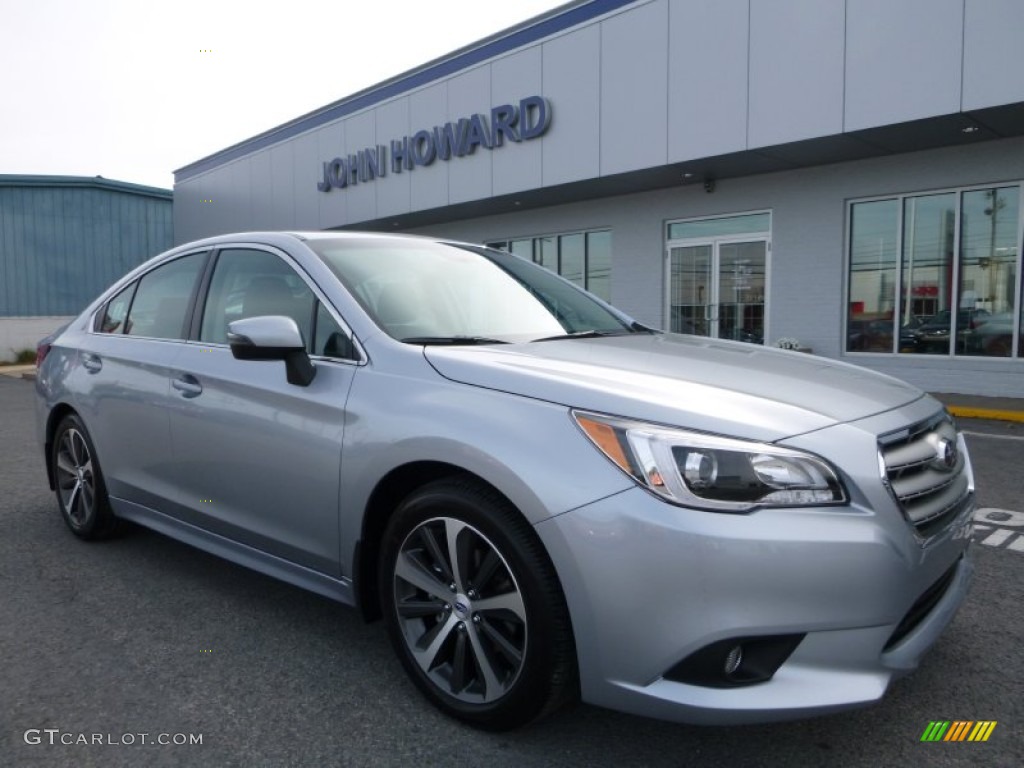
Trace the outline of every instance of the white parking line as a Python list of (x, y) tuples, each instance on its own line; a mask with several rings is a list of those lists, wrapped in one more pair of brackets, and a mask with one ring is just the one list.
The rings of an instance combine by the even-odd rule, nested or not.
[(1024, 553), (1024, 512), (995, 508), (982, 507), (976, 510), (973, 520), (977, 543), (986, 546)]
[(1008, 529), (997, 529), (981, 542), (981, 544), (989, 546), (999, 546), (1012, 536), (1014, 532)]

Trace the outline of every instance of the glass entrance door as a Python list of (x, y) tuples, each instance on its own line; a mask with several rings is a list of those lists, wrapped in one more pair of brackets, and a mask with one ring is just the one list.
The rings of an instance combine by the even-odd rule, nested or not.
[(765, 280), (767, 244), (764, 240), (743, 242), (716, 243), (718, 270), (718, 314), (717, 337), (759, 344), (764, 344), (765, 294)]
[(765, 298), (768, 239), (759, 238), (739, 240), (713, 239), (707, 242), (675, 246), (669, 248), (669, 265), (670, 273), (669, 326), (671, 331), (763, 344), (765, 328)]
[(708, 244), (675, 248), (671, 250), (671, 274), (670, 329), (674, 332), (711, 336), (713, 279), (712, 266), (713, 246)]

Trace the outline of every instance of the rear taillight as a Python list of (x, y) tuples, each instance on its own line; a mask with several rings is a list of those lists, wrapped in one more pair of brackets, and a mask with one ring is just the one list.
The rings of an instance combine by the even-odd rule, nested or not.
[(37, 370), (40, 368), (52, 345), (46, 342), (37, 343), (35, 365)]

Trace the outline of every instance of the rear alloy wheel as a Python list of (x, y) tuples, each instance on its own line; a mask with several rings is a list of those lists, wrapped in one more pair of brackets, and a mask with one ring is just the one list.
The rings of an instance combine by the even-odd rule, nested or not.
[(119, 522), (111, 510), (94, 448), (80, 419), (75, 415), (69, 415), (62, 420), (54, 436), (52, 461), (57, 499), (64, 520), (73, 533), (81, 538), (88, 540), (107, 538), (118, 530)]
[(551, 565), (531, 529), (507, 502), (488, 488), (468, 481), (435, 482), (415, 493), (404, 502), (391, 521), (385, 539), (380, 578), (381, 596), (392, 641), (407, 671), (422, 691), (443, 711), (478, 727), (499, 731), (521, 725), (557, 707), (575, 691), (575, 659), (565, 602)]

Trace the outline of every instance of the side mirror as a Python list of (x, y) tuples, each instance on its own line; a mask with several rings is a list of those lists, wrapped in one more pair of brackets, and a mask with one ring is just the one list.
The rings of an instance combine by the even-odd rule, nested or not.
[(240, 360), (281, 360), (285, 361), (287, 380), (291, 385), (308, 386), (314, 379), (316, 371), (306, 351), (303, 339), (295, 321), (290, 317), (274, 315), (254, 317), (234, 321), (229, 324), (227, 337), (233, 356)]

